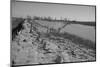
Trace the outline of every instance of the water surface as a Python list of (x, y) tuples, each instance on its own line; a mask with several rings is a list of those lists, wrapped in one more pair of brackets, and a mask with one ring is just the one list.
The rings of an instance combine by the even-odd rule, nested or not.
[(62, 28), (61, 32), (67, 32), (78, 36), (92, 41), (95, 42), (95, 28), (93, 26), (89, 26), (77, 24), (69, 24), (71, 25), (67, 25), (63, 30)]

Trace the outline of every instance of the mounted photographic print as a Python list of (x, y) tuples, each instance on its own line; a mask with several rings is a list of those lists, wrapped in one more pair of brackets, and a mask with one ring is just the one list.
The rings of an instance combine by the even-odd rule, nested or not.
[(94, 5), (69, 4), (59, 3), (40, 2), (28, 1), (20, 1), (12, 0), (11, 3), (11, 66), (27, 66), (42, 65), (53, 64), (74, 63), (87, 62), (91, 62), (96, 61), (96, 6)]

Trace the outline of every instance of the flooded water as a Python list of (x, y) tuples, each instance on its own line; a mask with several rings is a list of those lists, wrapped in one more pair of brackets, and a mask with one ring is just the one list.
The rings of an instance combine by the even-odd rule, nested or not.
[(95, 42), (95, 28), (93, 26), (89, 26), (77, 24), (69, 24), (71, 25), (67, 25), (63, 30), (62, 28), (61, 32), (67, 32), (78, 36), (92, 41)]
[[(67, 32), (71, 34), (76, 35), (85, 39), (90, 40), (94, 42), (95, 42), (95, 27), (93, 26), (84, 25), (78, 24), (70, 24), (68, 25), (59, 32)], [(44, 26), (48, 26), (47, 27), (56, 29), (61, 28), (64, 24), (61, 22), (57, 23), (59, 22), (53, 22), (41, 21), (37, 21), (38, 23)]]

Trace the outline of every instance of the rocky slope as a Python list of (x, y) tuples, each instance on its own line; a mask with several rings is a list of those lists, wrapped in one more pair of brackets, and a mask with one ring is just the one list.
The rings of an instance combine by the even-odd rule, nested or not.
[(11, 47), (11, 58), (12, 64), (17, 65), (22, 65), (35, 64), (39, 64), (56, 63), (60, 63), (73, 62), (90, 61), (94, 61), (96, 60), (95, 51), (91, 49), (83, 47), (84, 46), (80, 46), (80, 44), (76, 44), (66, 38), (66, 39), (62, 37), (58, 36), (55, 36), (49, 33), (44, 33), (43, 31), (47, 32), (48, 30), (48, 29), (44, 27), (37, 24), (36, 23), (35, 21), (32, 21), (32, 23), (27, 21), (26, 19), (25, 22), (23, 24), (24, 29), (21, 29), (18, 33), (17, 31), (18, 35), (13, 39), (15, 40), (12, 40)]

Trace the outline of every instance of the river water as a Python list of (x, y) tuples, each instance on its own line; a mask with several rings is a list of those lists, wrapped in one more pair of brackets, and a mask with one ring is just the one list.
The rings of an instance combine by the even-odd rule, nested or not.
[(62, 28), (61, 32), (67, 32), (78, 36), (92, 41), (95, 42), (95, 27), (91, 26), (84, 25), (76, 24), (71, 24), (67, 25), (63, 30)]

